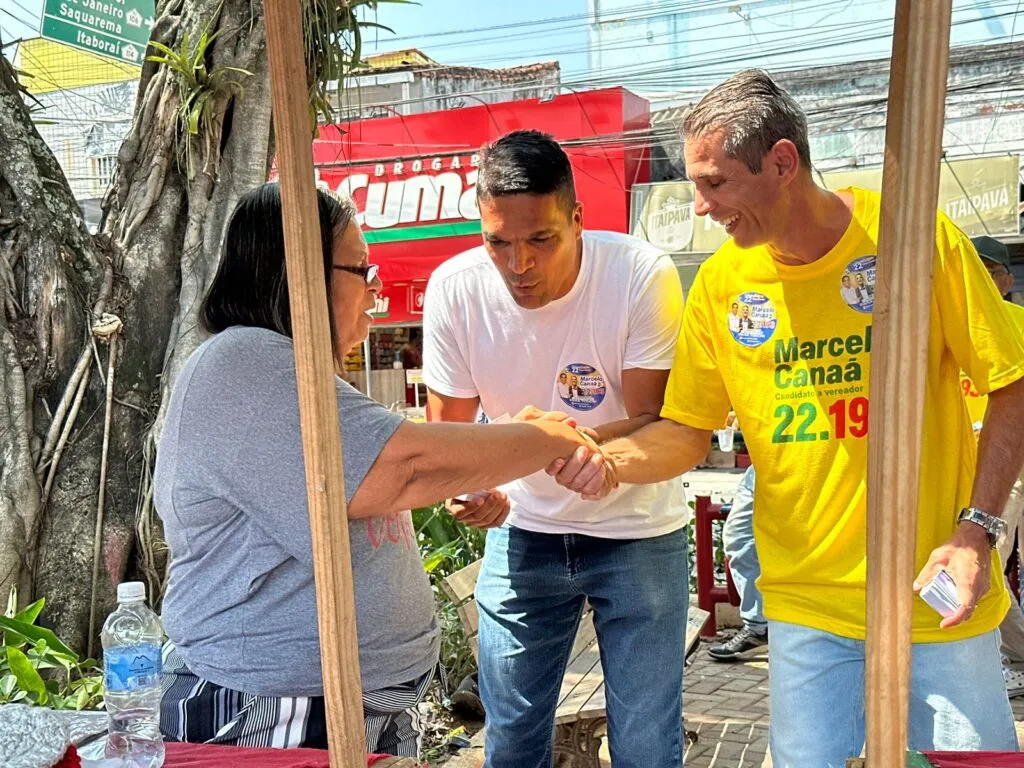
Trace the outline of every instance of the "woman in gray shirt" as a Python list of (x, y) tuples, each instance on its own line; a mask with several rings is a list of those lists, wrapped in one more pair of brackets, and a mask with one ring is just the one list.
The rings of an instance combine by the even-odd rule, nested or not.
[[(196, 350), (175, 382), (159, 446), (155, 474), (155, 500), (172, 554), (162, 617), (168, 637), (161, 725), (167, 737), (176, 740), (262, 747), (327, 746), (309, 524), (285, 266), (280, 196), (276, 184), (267, 184), (242, 198), (229, 223), (222, 261), (201, 309), (201, 322), (213, 336)], [(415, 757), (419, 748), (415, 706), (429, 686), (438, 657), (439, 635), (430, 585), (421, 563), (409, 509), (475, 490), (493, 487), (535, 472), (589, 441), (558, 416), (504, 425), (412, 424), (364, 396), (338, 377), (336, 389), (342, 439), (368, 751)], [(318, 197), (325, 278), (337, 370), (347, 352), (366, 337), (380, 284), (351, 204), (320, 191)], [(504, 507), (470, 502), (472, 521), (483, 527), (502, 522)]]

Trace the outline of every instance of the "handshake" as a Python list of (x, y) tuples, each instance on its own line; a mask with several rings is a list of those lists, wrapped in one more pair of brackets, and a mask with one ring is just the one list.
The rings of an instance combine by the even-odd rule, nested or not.
[[(559, 412), (546, 412), (528, 405), (514, 417), (503, 416), (495, 419), (491, 423), (506, 423), (544, 420), (563, 423), (575, 429), (579, 445), (570, 455), (555, 460), (545, 470), (560, 485), (580, 495), (584, 500), (593, 501), (600, 500), (618, 487), (615, 464), (612, 459), (603, 453), (597, 442), (598, 436), (595, 430), (577, 425), (574, 419), (567, 414)], [(479, 528), (498, 527), (503, 523), (509, 511), (508, 497), (498, 489), (471, 494), (469, 499), (457, 499), (450, 502), (449, 511), (461, 522)]]
[(573, 453), (566, 457), (556, 460), (544, 470), (560, 485), (579, 494), (584, 500), (593, 501), (602, 499), (618, 486), (615, 464), (601, 449), (597, 442), (598, 438), (597, 432), (591, 428), (578, 426), (569, 415), (559, 412), (544, 412), (532, 406), (528, 406), (515, 416), (511, 421), (525, 421), (544, 420), (561, 422), (575, 428), (580, 438), (580, 444)]

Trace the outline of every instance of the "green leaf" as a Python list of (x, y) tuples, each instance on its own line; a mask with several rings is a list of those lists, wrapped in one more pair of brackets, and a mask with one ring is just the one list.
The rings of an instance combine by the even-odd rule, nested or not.
[(34, 644), (40, 640), (44, 640), (53, 653), (64, 655), (77, 661), (78, 657), (76, 653), (66, 646), (51, 630), (6, 617), (0, 617), (0, 629), (7, 634), (14, 635), (17, 640)]
[(374, 22), (369, 22), (365, 21), (360, 23), (359, 27), (364, 28), (374, 28), (386, 31), (392, 34), (395, 34), (395, 30), (385, 25)]
[(0, 680), (0, 694), (5, 698), (10, 697), (17, 685), (17, 679), (14, 674), (5, 674)]
[(34, 624), (45, 604), (45, 599), (39, 599), (21, 611), (15, 614), (13, 618), (18, 621), (24, 622), (28, 624)]
[(431, 573), (437, 569), (447, 558), (447, 554), (441, 549), (436, 550), (423, 560), (423, 565), (424, 569), (427, 573)]
[(187, 123), (187, 130), (190, 135), (198, 135), (199, 131), (198, 126), (205, 100), (200, 97), (189, 112)]
[(7, 646), (7, 653), (8, 662), (20, 688), (25, 691), (36, 694), (40, 703), (45, 703), (48, 696), (45, 683), (26, 655), (15, 647)]

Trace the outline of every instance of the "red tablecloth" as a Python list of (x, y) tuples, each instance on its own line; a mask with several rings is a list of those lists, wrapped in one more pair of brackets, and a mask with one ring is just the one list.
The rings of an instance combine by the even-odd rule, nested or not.
[[(322, 750), (300, 749), (257, 749), (174, 743), (167, 743), (164, 768), (258, 768), (329, 768), (328, 754)], [(1024, 753), (964, 752), (946, 752), (942, 753), (924, 753), (935, 768), (1024, 768)], [(79, 764), (73, 748), (57, 768), (77, 768)], [(370, 755), (368, 759), (368, 767), (388, 758), (384, 755)]]
[(935, 768), (1024, 768), (1024, 753), (965, 752), (953, 752), (931, 753), (925, 753), (925, 755)]
[[(166, 743), (165, 768), (329, 768), (328, 754), (325, 750), (303, 749), (258, 749), (176, 743)], [(368, 756), (368, 765), (372, 766), (379, 761), (385, 760), (389, 756)]]

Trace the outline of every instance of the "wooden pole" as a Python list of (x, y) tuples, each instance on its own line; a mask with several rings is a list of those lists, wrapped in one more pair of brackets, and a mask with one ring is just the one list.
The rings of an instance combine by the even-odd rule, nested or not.
[(866, 759), (871, 768), (904, 766), (907, 743), (912, 611), (917, 511), (930, 310), (931, 273), (935, 249), (936, 215), (949, 49), (951, 0), (897, 0), (889, 90), (874, 312), (870, 387), (871, 407), (868, 470), (866, 699)]
[[(265, 0), (265, 19), (282, 205), (301, 426), (311, 529), (323, 682), (332, 768), (352, 768), (366, 765), (359, 664), (339, 420), (335, 390), (335, 376), (315, 188), (306, 70), (304, 66), (301, 0)], [(287, 649), (282, 649), (282, 661), (287, 664)]]

